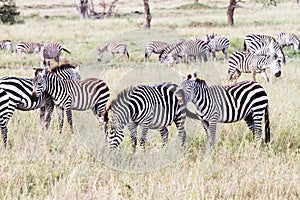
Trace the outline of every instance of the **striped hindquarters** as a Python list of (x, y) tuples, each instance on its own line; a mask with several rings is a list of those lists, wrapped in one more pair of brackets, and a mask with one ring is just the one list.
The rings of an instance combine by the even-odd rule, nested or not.
[(300, 43), (299, 38), (295, 35), (290, 33), (282, 32), (283, 33), (279, 33), (277, 37), (277, 41), (278, 41), (280, 47), (283, 48), (283, 47), (293, 45), (294, 49), (296, 52), (300, 52)]
[(146, 60), (150, 58), (151, 54), (151, 53), (160, 54), (164, 48), (168, 45), (168, 43), (160, 41), (153, 41), (149, 42), (146, 46), (145, 51), (145, 58)]

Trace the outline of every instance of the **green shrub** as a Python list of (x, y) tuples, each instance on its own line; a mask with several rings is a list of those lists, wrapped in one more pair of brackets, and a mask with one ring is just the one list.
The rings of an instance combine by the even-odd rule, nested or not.
[(0, 0), (0, 2), (3, 2), (3, 4), (0, 8), (0, 20), (5, 24), (12, 24), (16, 23), (15, 17), (19, 15), (20, 14), (17, 10), (17, 8), (14, 1), (12, 0)]

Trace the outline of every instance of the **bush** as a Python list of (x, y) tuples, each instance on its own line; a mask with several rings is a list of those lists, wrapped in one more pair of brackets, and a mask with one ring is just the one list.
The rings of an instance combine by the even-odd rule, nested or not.
[(15, 17), (19, 15), (20, 14), (17, 10), (17, 8), (14, 1), (12, 0), (0, 0), (0, 2), (3, 2), (3, 4), (0, 8), (0, 20), (5, 24), (12, 24), (16, 23)]

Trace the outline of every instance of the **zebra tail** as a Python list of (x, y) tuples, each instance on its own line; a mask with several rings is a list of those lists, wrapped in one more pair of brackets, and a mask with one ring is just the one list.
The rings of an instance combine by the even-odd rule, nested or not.
[(197, 114), (192, 112), (188, 109), (186, 109), (186, 116), (192, 119), (200, 120), (200, 119)]
[(64, 48), (61, 49), (69, 54), (71, 54), (71, 52)]
[(265, 143), (269, 143), (270, 141), (270, 123), (269, 119), (268, 106), (267, 107), (265, 111)]
[(130, 53), (126, 52), (127, 59), (129, 59), (129, 54)]
[(246, 43), (244, 40), (244, 51), (246, 51), (247, 50)]

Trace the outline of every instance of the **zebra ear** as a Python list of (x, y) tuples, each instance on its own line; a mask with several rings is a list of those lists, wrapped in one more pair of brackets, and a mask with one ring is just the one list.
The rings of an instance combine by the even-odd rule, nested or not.
[(79, 68), (80, 70), (81, 65), (79, 65), (73, 69), (74, 74), (75, 73), (79, 73)]
[(179, 103), (179, 105), (181, 105), (185, 104), (185, 97), (184, 90), (182, 89), (178, 89), (175, 93), (175, 95)]
[(193, 77), (196, 78), (197, 78), (198, 74), (198, 71), (196, 69), (193, 73)]

